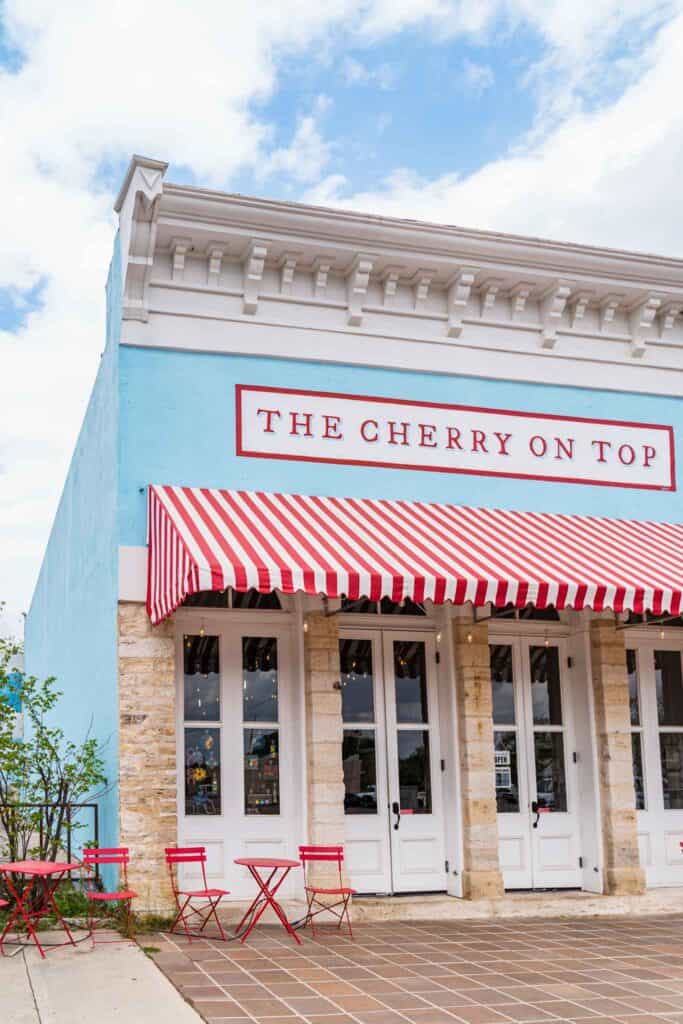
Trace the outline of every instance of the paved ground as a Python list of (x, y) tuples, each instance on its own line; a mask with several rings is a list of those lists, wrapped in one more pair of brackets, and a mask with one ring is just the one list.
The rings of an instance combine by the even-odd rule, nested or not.
[(353, 941), (332, 931), (313, 941), (308, 934), (300, 948), (275, 927), (258, 927), (245, 945), (199, 940), (190, 945), (178, 936), (159, 936), (150, 941), (163, 951), (153, 957), (161, 969), (208, 1022), (245, 1024), (499, 1024), (540, 1022), (582, 1024), (655, 1024), (683, 1024), (683, 917), (521, 921), (357, 925)]
[[(162, 976), (149, 958), (135, 944), (125, 943), (93, 946), (88, 940), (75, 948), (53, 949), (43, 961), (34, 948), (13, 956), (15, 949), (7, 946), (7, 956), (0, 959), (0, 1023), (5, 1024), (163, 1024), (201, 1024), (201, 1019)], [(50, 933), (41, 933), (41, 937), (50, 942)]]

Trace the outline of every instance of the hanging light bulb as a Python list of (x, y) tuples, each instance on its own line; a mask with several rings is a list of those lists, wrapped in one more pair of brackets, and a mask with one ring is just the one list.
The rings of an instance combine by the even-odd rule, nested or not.
[(661, 629), (660, 632), (660, 639), (665, 639), (665, 633), (664, 629)]
[(303, 626), (303, 632), (306, 633), (308, 632), (309, 626), (308, 622), (306, 621), (304, 621)]
[(441, 642), (442, 636), (441, 632), (437, 632), (436, 636), (436, 640), (437, 644)]
[(203, 623), (200, 627), (199, 632), (199, 636), (203, 638), (205, 635), (205, 629)]
[(470, 631), (466, 637), (468, 644), (471, 644), (473, 641), (473, 635)]

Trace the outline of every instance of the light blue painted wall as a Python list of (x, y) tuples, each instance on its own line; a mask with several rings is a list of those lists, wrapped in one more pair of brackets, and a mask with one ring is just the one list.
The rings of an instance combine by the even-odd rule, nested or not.
[(116, 845), (118, 832), (117, 633), (118, 572), (117, 499), (118, 369), (121, 297), (120, 253), (116, 241), (107, 284), (107, 343), (57, 511), (25, 627), (26, 672), (41, 678), (56, 675), (59, 689), (63, 691), (58, 718), (68, 737), (76, 741), (83, 739), (92, 719), (92, 733), (105, 744), (106, 772), (111, 788), (100, 804), (100, 840), (103, 845)]
[(145, 543), (145, 486), (150, 483), (279, 490), (342, 496), (400, 497), (484, 506), (680, 521), (683, 517), (679, 493), (660, 492), (412, 471), (241, 458), (235, 456), (234, 384), (245, 383), (334, 391), (592, 417), (673, 424), (679, 453), (683, 449), (683, 399), (568, 387), (525, 384), (506, 381), (257, 358), (153, 350), (123, 346), (121, 353), (120, 543), (139, 546)]

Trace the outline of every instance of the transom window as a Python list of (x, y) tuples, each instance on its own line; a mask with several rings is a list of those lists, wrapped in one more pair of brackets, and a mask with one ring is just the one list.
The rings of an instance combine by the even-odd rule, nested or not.
[(279, 610), (282, 606), (276, 591), (272, 591), (264, 593), (252, 588), (245, 592), (237, 591), (232, 588), (227, 588), (223, 590), (213, 590), (201, 591), (187, 596), (183, 604), (188, 607), (224, 608), (243, 609)]

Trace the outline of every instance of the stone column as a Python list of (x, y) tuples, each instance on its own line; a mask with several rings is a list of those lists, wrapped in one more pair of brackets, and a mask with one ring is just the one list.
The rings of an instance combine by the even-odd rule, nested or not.
[[(316, 612), (305, 615), (304, 651), (308, 793), (308, 823), (309, 843), (317, 845), (344, 845), (344, 786), (342, 756), (342, 708), (341, 704), (338, 617)], [(338, 883), (338, 876), (325, 864), (311, 866), (310, 877), (319, 885)]]
[(454, 620), (453, 637), (456, 683), (463, 841), (463, 897), (471, 900), (500, 897), (505, 893), (499, 863), (491, 684), (487, 624)]
[(597, 739), (604, 855), (604, 876), (605, 892), (614, 895), (641, 893), (645, 890), (644, 872), (640, 865), (632, 763), (629, 692), (626, 662), (624, 632), (617, 629), (612, 618), (592, 619), (590, 626), (591, 663)]
[(142, 603), (120, 602), (118, 615), (119, 725), (119, 844), (130, 848), (129, 882), (139, 895), (135, 905), (136, 912), (168, 913), (174, 906), (164, 856), (164, 847), (177, 844), (177, 805), (175, 644), (173, 623), (170, 619), (153, 628)]

